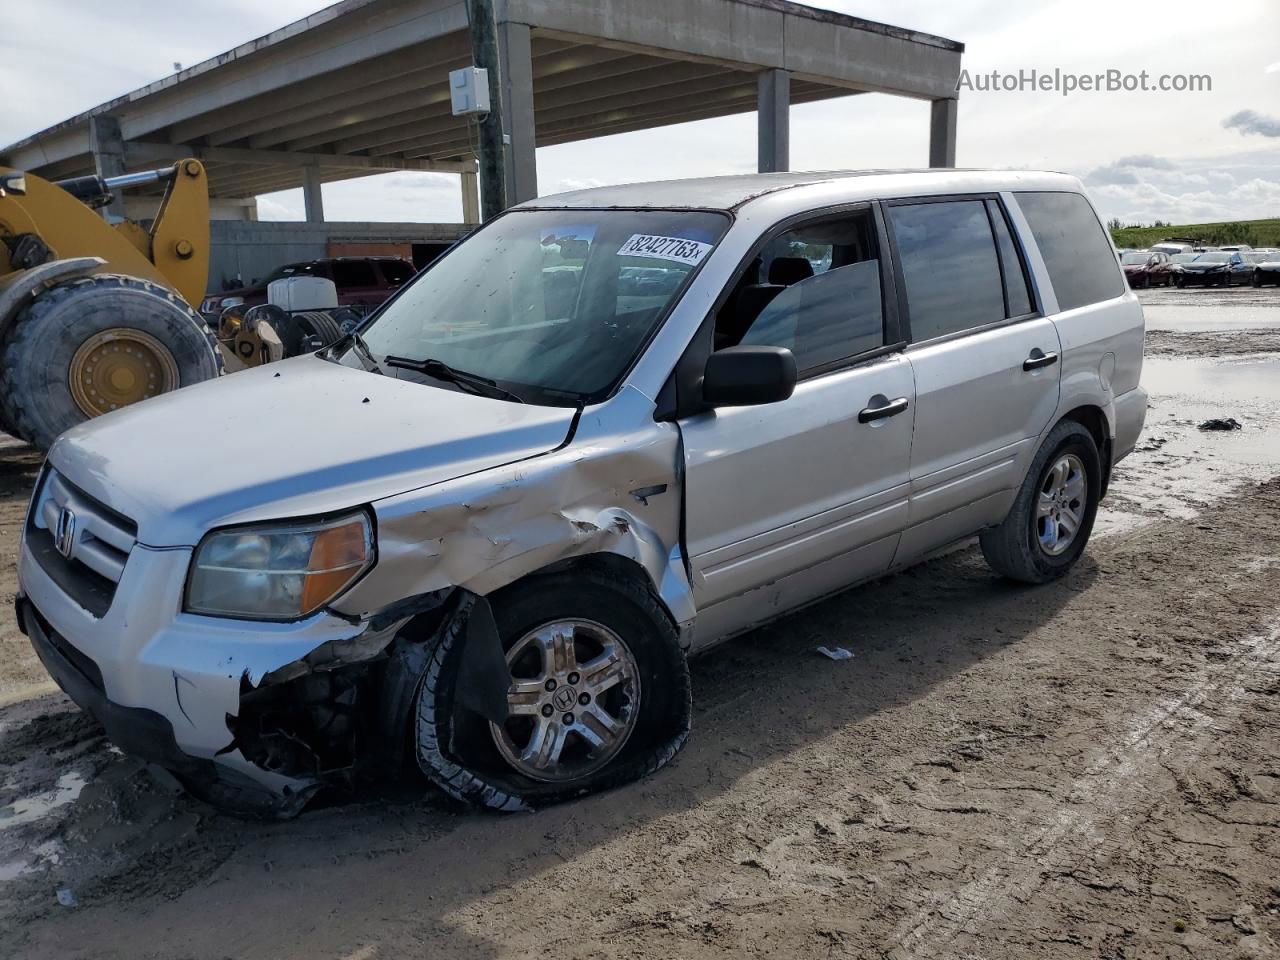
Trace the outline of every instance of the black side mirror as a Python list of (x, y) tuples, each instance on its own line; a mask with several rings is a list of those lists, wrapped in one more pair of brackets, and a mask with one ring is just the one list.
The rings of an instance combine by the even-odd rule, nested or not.
[(794, 356), (787, 348), (767, 346), (736, 346), (722, 349), (711, 354), (706, 364), (702, 386), (703, 401), (710, 406), (743, 406), (765, 404), (784, 400), (792, 396), (797, 380), (797, 368)]

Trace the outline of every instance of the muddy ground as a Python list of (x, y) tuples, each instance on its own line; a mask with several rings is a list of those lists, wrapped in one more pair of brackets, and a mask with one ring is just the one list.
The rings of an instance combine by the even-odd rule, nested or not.
[[(4, 606), (0, 627), (0, 954), (17, 957), (191, 958), (598, 957), (1280, 957), (1280, 479), (1280, 379), (1275, 368), (1280, 297), (1253, 292), (1151, 292), (1150, 412), (1141, 449), (1120, 467), (1090, 550), (1069, 578), (1044, 588), (1016, 588), (992, 577), (973, 546), (813, 607), (695, 661), (695, 736), (675, 764), (642, 784), (552, 810), (509, 818), (464, 813), (420, 784), (369, 788), (273, 826), (235, 821), (167, 788), (109, 747), (93, 725), (49, 687)], [(12, 556), (36, 457), (12, 446), (0, 452), (0, 596), (13, 592)], [(1241, 431), (1202, 433), (1196, 425), (1211, 416), (1235, 416)], [(856, 656), (838, 664), (814, 654), (818, 644), (847, 646)]]

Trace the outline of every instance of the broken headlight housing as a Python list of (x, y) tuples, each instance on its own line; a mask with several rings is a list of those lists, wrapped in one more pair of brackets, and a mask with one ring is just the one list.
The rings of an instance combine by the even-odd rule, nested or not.
[(374, 562), (374, 541), (371, 520), (363, 510), (331, 519), (241, 526), (212, 531), (202, 540), (194, 555), (186, 593), (185, 610), (190, 613), (246, 619), (283, 621), (300, 619), (322, 608), (355, 583)]

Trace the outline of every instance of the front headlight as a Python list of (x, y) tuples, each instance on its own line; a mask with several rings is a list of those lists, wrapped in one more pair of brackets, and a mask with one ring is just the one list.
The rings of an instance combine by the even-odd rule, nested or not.
[(353, 584), (374, 562), (373, 532), (368, 515), (362, 511), (331, 520), (249, 525), (213, 531), (202, 540), (194, 555), (185, 606), (187, 612), (217, 616), (267, 620), (295, 620), (321, 609)]
[(244, 304), (244, 298), (239, 296), (223, 297), (217, 305), (219, 309), (225, 309), (234, 306), (240, 306)]

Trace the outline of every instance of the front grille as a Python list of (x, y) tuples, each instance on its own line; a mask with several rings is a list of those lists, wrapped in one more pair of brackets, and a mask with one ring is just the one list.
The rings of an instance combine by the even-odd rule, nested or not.
[[(29, 517), (26, 533), (28, 545), (36, 561), (69, 596), (95, 616), (102, 617), (109, 608), (129, 555), (136, 542), (137, 524), (82, 491), (51, 467), (45, 467)], [(60, 520), (64, 515), (70, 518), (61, 531), (69, 551), (65, 554), (57, 542)]]

